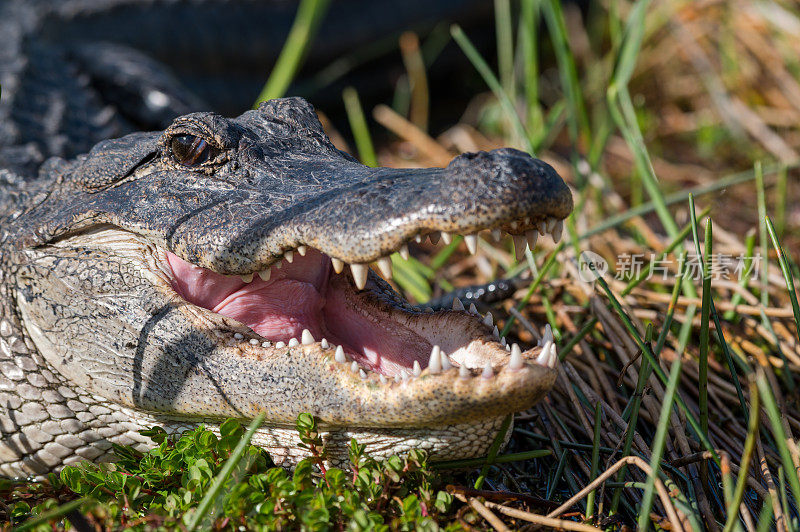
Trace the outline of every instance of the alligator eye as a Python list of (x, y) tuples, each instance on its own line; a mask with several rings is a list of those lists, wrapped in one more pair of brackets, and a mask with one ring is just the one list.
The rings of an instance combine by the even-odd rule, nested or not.
[(190, 167), (198, 166), (208, 161), (218, 154), (219, 150), (200, 137), (188, 134), (174, 136), (170, 141), (170, 147), (173, 157), (179, 164)]

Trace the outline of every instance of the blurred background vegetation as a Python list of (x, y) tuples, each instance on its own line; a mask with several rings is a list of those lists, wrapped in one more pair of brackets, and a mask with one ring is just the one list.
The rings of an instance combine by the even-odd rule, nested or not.
[[(418, 304), (458, 287), (519, 275), (525, 283), (510, 299), (482, 307), (513, 342), (535, 343), (545, 323), (552, 326), (562, 361), (557, 386), (544, 402), (517, 416), (509, 446), (495, 457), (435, 465), (455, 503), (435, 515), (441, 527), (495, 529), (542, 526), (576, 530), (655, 528), (669, 530), (797, 530), (800, 456), (794, 430), (800, 431), (800, 312), (795, 291), (800, 217), (796, 179), (800, 140), (800, 6), (790, 1), (680, 0), (561, 2), (555, 0), (431, 1), (423, 10), (382, 4), (307, 0), (282, 4), (282, 23), (254, 41), (254, 48), (268, 39), (276, 60), (268, 81), (243, 58), (236, 92), (210, 91), (201, 95), (219, 109), (234, 115), (261, 90), (260, 99), (299, 94), (314, 103), (333, 142), (371, 166), (442, 166), (458, 153), (513, 145), (551, 163), (572, 187), (576, 206), (560, 244), (544, 239), (517, 259), (512, 240), (496, 242), (482, 234), (477, 255), (470, 255), (461, 241), (413, 244), (410, 258), (393, 257), (396, 286)], [(580, 278), (577, 260), (583, 250), (593, 250), (610, 263), (611, 273), (592, 284)], [(751, 274), (718, 276), (720, 256), (740, 258)], [(402, 506), (388, 506), (385, 523), (393, 528), (411, 527)], [(642, 272), (617, 279), (622, 257), (642, 256)], [(377, 526), (349, 520), (333, 502), (328, 516), (339, 528)], [(693, 256), (704, 276), (681, 277)], [(666, 274), (653, 275), (653, 258), (666, 265)], [(65, 501), (70, 492), (38, 488)], [(228, 529), (233, 521), (218, 519), (215, 526)], [(115, 522), (105, 514), (96, 514), (98, 523)], [(282, 526), (295, 529), (301, 522), (288, 519)]]

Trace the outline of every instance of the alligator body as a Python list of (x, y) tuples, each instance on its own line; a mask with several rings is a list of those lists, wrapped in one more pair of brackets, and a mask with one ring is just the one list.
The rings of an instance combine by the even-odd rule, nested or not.
[[(48, 148), (24, 142), (25, 121), (12, 121), (18, 133), (0, 140), (5, 162), (0, 175), (0, 475), (35, 477), (81, 459), (105, 460), (113, 442), (149, 447), (150, 442), (137, 431), (157, 424), (174, 433), (201, 423), (214, 427), (227, 416), (247, 419), (266, 411), (266, 421), (253, 440), (270, 451), (277, 463), (291, 465), (304, 455), (292, 426), (299, 412), (317, 416), (332, 464), (344, 462), (350, 437), (357, 437), (376, 457), (423, 447), (437, 460), (485, 454), (506, 415), (534, 404), (554, 384), (556, 355), (551, 339), (527, 351), (503, 346), (488, 319), (461, 308), (427, 313), (411, 306), (390, 287), (391, 255), (416, 238), (464, 233), (471, 248), (479, 230), (498, 230), (533, 239), (536, 231), (558, 233), (573, 204), (569, 189), (549, 165), (511, 149), (460, 155), (447, 168), (409, 169), (367, 168), (332, 146), (308, 102), (290, 98), (270, 101), (231, 120), (205, 111), (176, 117), (163, 131), (134, 133), (98, 143), (84, 155), (35, 161)], [(369, 269), (375, 263), (384, 279)], [(39, 115), (31, 123), (46, 123)]]
[[(194, 111), (211, 110), (233, 116), (252, 105), (285, 40), (298, 4), (281, 0), (4, 0), (0, 2), (0, 84), (3, 90), (0, 105), (0, 167), (14, 167), (26, 175), (33, 175), (47, 156), (73, 157), (86, 152), (99, 141), (137, 131), (162, 130), (177, 116)], [(368, 51), (370, 43), (387, 38), (395, 40), (404, 29), (431, 27), (441, 19), (468, 23), (492, 8), (481, 0), (333, 0), (305, 61), (309, 72), (317, 72), (344, 55)], [(339, 102), (340, 87), (314, 95), (334, 94)], [(359, 83), (362, 94), (376, 83)], [(372, 71), (365, 77), (383, 79)], [(297, 83), (314, 85), (309, 79)]]

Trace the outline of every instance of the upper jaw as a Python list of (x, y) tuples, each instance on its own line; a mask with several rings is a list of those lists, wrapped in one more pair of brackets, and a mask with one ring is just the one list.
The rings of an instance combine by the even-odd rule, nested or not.
[[(572, 197), (569, 189), (550, 166), (521, 152), (505, 149), (458, 156), (447, 168), (407, 169), (370, 169), (352, 162), (337, 160), (286, 162), (281, 171), (285, 178), (276, 179), (273, 167), (250, 169), (248, 180), (234, 197), (198, 210), (171, 230), (169, 248), (184, 259), (219, 273), (247, 275), (263, 271), (290, 251), (310, 247), (347, 264), (368, 264), (403, 248), (411, 240), (430, 234), (463, 234), (474, 240), (474, 235), (483, 230), (497, 230), (532, 239), (539, 230), (558, 232), (557, 221), (562, 220), (572, 211)], [(320, 184), (313, 187), (297, 178), (310, 175)], [(210, 227), (224, 229), (209, 231)]]

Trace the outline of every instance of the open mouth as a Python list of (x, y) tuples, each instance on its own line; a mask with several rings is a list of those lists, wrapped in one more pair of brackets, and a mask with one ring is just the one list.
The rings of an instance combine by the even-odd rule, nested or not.
[[(240, 276), (225, 275), (190, 263), (168, 251), (165, 259), (172, 274), (171, 283), (178, 295), (190, 303), (244, 324), (250, 331), (234, 333), (234, 339), (256, 348), (271, 351), (314, 344), (364, 379), (376, 379), (386, 384), (390, 379), (400, 382), (420, 375), (442, 373), (454, 368), (463, 378), (475, 374), (489, 379), (500, 369), (517, 370), (529, 362), (552, 368), (558, 359), (548, 327), (539, 346), (524, 353), (516, 346), (510, 346), (501, 338), (490, 314), (482, 316), (472, 307), (467, 311), (457, 299), (452, 311), (422, 312), (407, 303), (366, 264), (348, 264), (305, 245), (284, 252), (264, 270)], [(518, 254), (528, 246), (533, 247), (539, 235), (550, 233), (556, 242), (561, 236), (562, 222), (552, 217), (532, 223), (529, 219), (509, 225)], [(391, 258), (381, 257), (373, 262), (386, 280), (391, 280)], [(466, 244), (471, 254), (477, 250), (477, 234), (465, 235)], [(420, 243), (426, 237), (438, 243), (439, 231), (415, 238)], [(499, 228), (491, 231), (496, 238), (503, 234)], [(452, 236), (442, 232), (441, 236), (447, 243)], [(408, 247), (404, 244), (398, 251), (405, 254)], [(353, 276), (343, 273), (347, 268)]]

